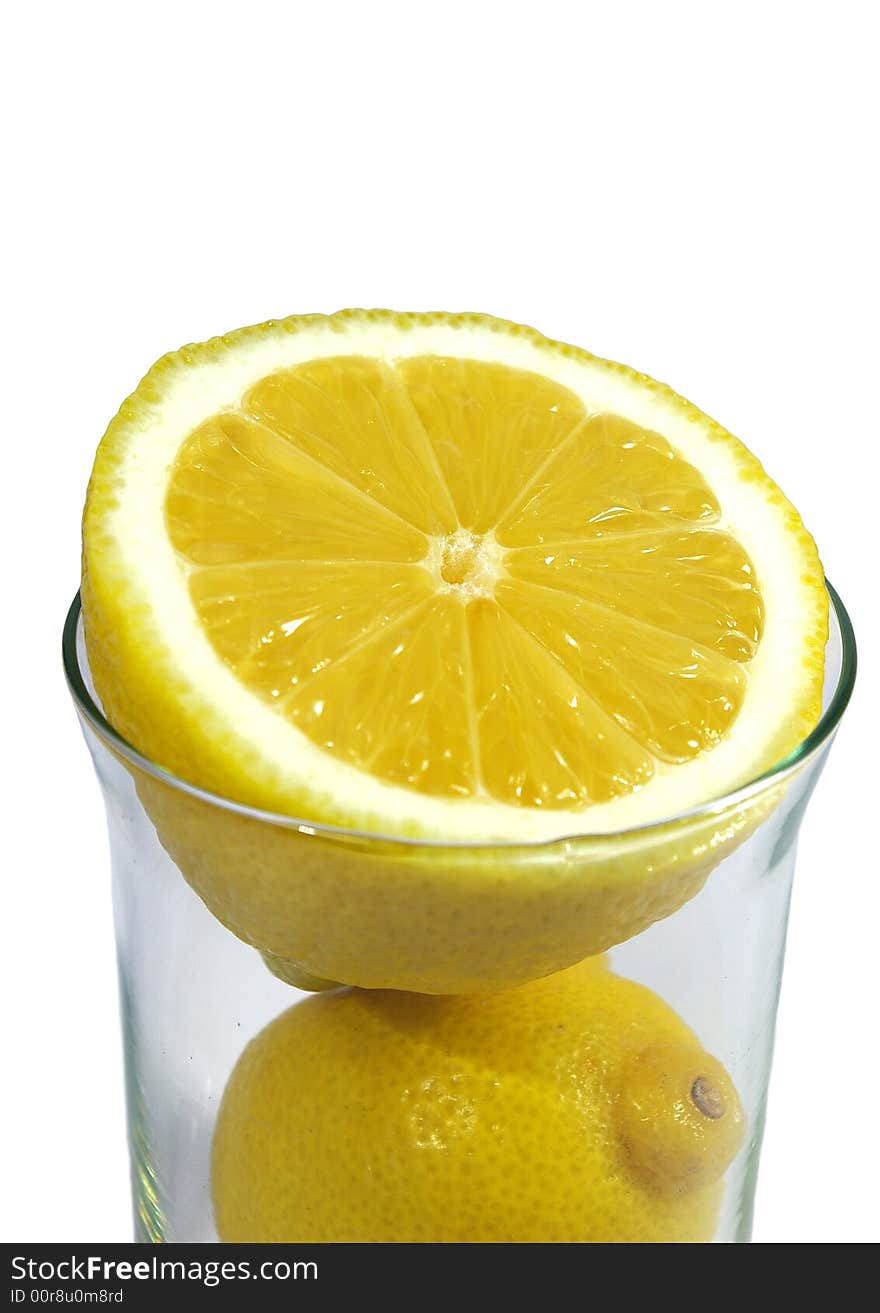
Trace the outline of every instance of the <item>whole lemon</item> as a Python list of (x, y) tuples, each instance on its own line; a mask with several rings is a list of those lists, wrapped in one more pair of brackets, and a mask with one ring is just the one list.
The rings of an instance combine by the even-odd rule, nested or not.
[(350, 989), (317, 995), (293, 1006), (264, 1029), (243, 1052), (224, 1093), (213, 1143), (213, 1199), (219, 1237), (226, 1242), (687, 1242), (712, 1239), (723, 1187), (721, 1176), (742, 1140), (742, 1113), (732, 1081), (674, 1012), (649, 989), (611, 974), (601, 957), (516, 989), (490, 995), (445, 997)]

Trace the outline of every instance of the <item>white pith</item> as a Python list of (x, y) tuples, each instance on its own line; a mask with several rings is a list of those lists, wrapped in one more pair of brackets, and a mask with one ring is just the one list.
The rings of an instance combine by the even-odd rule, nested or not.
[[(414, 828), (449, 839), (547, 839), (579, 831), (610, 832), (671, 816), (738, 786), (766, 766), (767, 747), (779, 731), (780, 703), (797, 684), (806, 648), (816, 629), (816, 592), (803, 577), (802, 549), (785, 524), (785, 510), (772, 483), (743, 475), (741, 447), (713, 432), (710, 422), (678, 401), (601, 362), (568, 356), (520, 335), (506, 334), (479, 324), (415, 323), (403, 330), (391, 322), (351, 318), (341, 331), (338, 321), (317, 322), (292, 334), (281, 327), (237, 343), (233, 351), (180, 366), (165, 380), (162, 398), (134, 425), (117, 470), (117, 502), (102, 524), (135, 603), (146, 605), (192, 709), (205, 705), (230, 734), (255, 746), (274, 778), (294, 794), (314, 797), (314, 819), (321, 820), (322, 800), (333, 799), (333, 811), (350, 817), (350, 824), (389, 832)], [(657, 764), (649, 784), (613, 801), (566, 811), (509, 806), (487, 798), (443, 799), (382, 782), (320, 748), (242, 684), (214, 652), (190, 598), (184, 570), (169, 541), (163, 512), (167, 481), (182, 441), (208, 416), (237, 406), (244, 392), (267, 373), (314, 358), (347, 354), (378, 356), (391, 362), (410, 355), (438, 354), (496, 361), (551, 377), (580, 396), (589, 410), (614, 412), (663, 435), (707, 480), (722, 507), (721, 524), (741, 543), (753, 561), (765, 606), (765, 629), (754, 659), (746, 666), (749, 694), (725, 741), (684, 765)], [(501, 550), (489, 535), (476, 545), (475, 566), (464, 583), (450, 583), (441, 576), (444, 556), (457, 544), (433, 539), (426, 565), (436, 577), (438, 591), (454, 591), (462, 598), (489, 595), (503, 565)]]

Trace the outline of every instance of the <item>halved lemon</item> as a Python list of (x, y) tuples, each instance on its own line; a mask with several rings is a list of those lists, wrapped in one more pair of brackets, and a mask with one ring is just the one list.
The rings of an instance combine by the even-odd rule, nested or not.
[(159, 361), (113, 421), (98, 452), (85, 511), (83, 599), (88, 650), (96, 686), (112, 722), (139, 750), (187, 781), (253, 807), (368, 832), (466, 842), (533, 842), (581, 832), (612, 833), (673, 816), (753, 778), (795, 746), (819, 717), (828, 605), (817, 551), (795, 510), (740, 442), (663, 385), (524, 328), (482, 316), (346, 312), (270, 323), (182, 350)]

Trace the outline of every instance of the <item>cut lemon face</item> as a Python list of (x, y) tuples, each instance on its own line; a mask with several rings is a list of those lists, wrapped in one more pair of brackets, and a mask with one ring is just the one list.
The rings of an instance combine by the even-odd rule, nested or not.
[(86, 633), (96, 684), (112, 722), (138, 749), (184, 778), (239, 802), (346, 827), (448, 839), (543, 839), (583, 831), (608, 833), (672, 816), (748, 781), (793, 748), (819, 717), (828, 605), (817, 551), (794, 509), (739, 442), (661, 384), (521, 328), (484, 317), (353, 312), (265, 324), (161, 360), (111, 425), (97, 458), (86, 510), (84, 538)]

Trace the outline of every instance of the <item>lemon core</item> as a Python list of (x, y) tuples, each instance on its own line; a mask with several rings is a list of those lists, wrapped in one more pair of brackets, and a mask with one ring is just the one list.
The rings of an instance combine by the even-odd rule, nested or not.
[(467, 529), (461, 529), (432, 541), (426, 563), (437, 580), (437, 592), (454, 594), (463, 602), (494, 596), (496, 582), (503, 574), (503, 551), (491, 534), (476, 534)]

